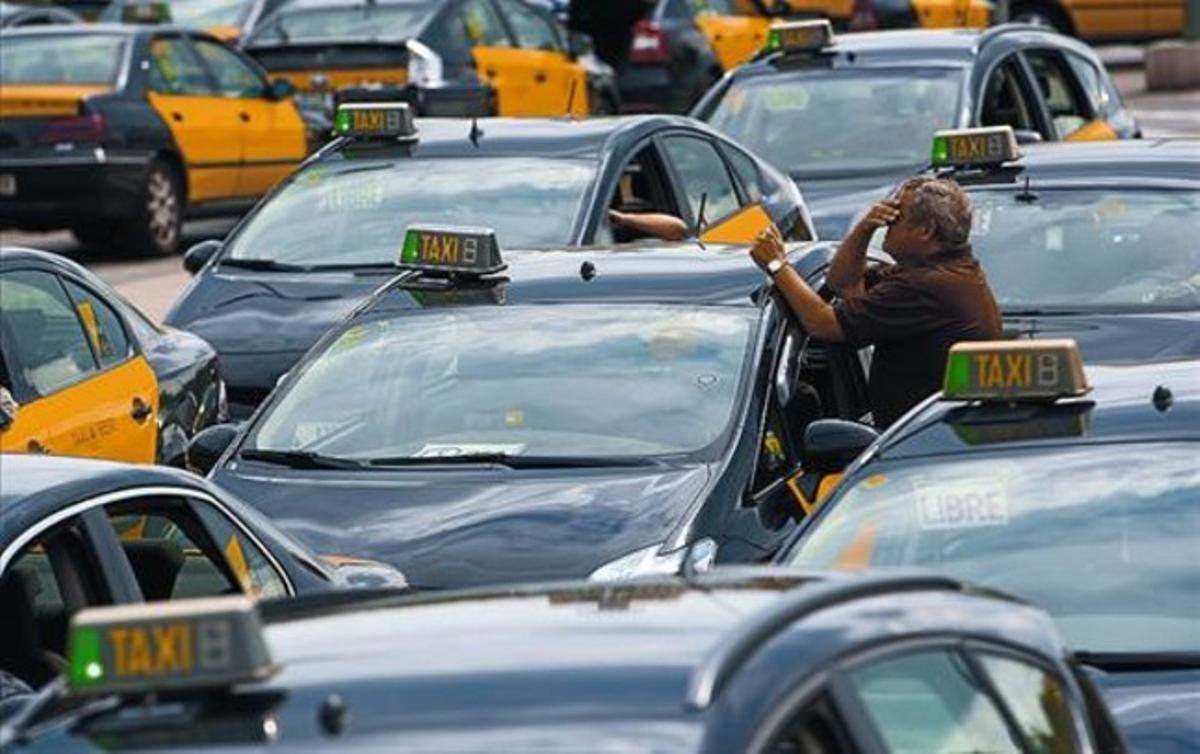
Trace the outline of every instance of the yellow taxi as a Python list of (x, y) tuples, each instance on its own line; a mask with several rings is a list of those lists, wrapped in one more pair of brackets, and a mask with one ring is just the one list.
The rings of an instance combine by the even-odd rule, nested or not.
[(207, 35), (168, 27), (95, 24), (33, 28), (4, 33), (0, 45), (0, 224), (34, 230), (70, 228), (84, 245), (116, 245), (147, 254), (171, 254), (179, 249), (184, 215), (221, 214), (244, 210), (302, 161), (308, 152), (308, 131), (285, 82), (270, 83), (256, 63)]
[(985, 28), (991, 23), (995, 3), (989, 0), (734, 0), (736, 6), (744, 13), (760, 13), (767, 11), (781, 15), (800, 17), (827, 17), (840, 29), (856, 31), (891, 28), (949, 28), (958, 27)]
[(226, 412), (225, 394), (215, 351), (205, 341), (190, 333), (159, 327), (83, 267), (56, 255), (25, 249), (0, 248), (0, 452), (51, 454), (149, 463), (160, 461), (182, 465), (187, 442), (195, 432), (223, 418)]
[(764, 47), (771, 24), (770, 18), (738, 7), (747, 4), (729, 0), (692, 0), (697, 9), (696, 23), (708, 38), (723, 69), (729, 70), (749, 60)]
[(283, 5), (288, 0), (172, 0), (168, 3), (157, 0), (113, 0), (99, 15), (99, 21), (135, 23), (170, 23), (177, 26), (203, 31), (228, 43), (235, 43), (271, 13)]
[(337, 94), (356, 89), (378, 90), (382, 99), (409, 101), (421, 115), (582, 116), (591, 111), (588, 72), (568, 34), (551, 13), (518, 0), (293, 0), (259, 25), (247, 39), (243, 48), (273, 74), (289, 81), (302, 93), (301, 102), (308, 109), (332, 117)]
[(1076, 0), (1022, 0), (1012, 3), (1011, 16), (1013, 20), (1051, 27), (1063, 33), (1072, 34), (1089, 41), (1142, 39), (1178, 35), (1183, 32), (1185, 20), (1185, 5), (1183, 0), (1111, 0), (1101, 3)]

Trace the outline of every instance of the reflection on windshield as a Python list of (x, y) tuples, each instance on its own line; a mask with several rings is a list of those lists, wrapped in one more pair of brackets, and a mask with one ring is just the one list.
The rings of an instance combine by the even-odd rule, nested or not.
[(250, 0), (172, 0), (170, 7), (171, 21), (176, 24), (192, 28), (203, 28), (220, 25), (240, 25), (243, 17), (249, 6)]
[(252, 43), (281, 41), (279, 42), (334, 40), (395, 40), (412, 36), (418, 24), (429, 15), (429, 6), (408, 3), (401, 5), (376, 5), (367, 3), (360, 5), (347, 5), (343, 7), (307, 8), (283, 11), (275, 15), (262, 27), (253, 34)]
[(1195, 505), (1200, 494), (1199, 448), (1193, 442), (1170, 445), (1104, 445), (1051, 452), (1041, 451), (987, 459), (891, 468), (885, 465), (840, 496), (793, 555), (790, 563), (806, 568), (911, 567), (929, 568), (1000, 589), (1036, 603), (1053, 615), (1073, 649), (1097, 652), (1200, 652), (1200, 506)]
[(756, 309), (624, 306), (478, 307), (416, 313), (362, 324), (346, 331), (320, 355), (265, 417), (246, 448), (309, 452), (357, 460), (475, 455), (523, 455), (553, 458), (674, 455), (701, 451), (723, 437), (730, 420), (757, 322)]
[(265, 204), (233, 241), (229, 259), (264, 259), (305, 266), (394, 263), (406, 229), (412, 225), (452, 225), (493, 228), (502, 249), (565, 247), (585, 190), (595, 174), (595, 163), (579, 160), (510, 157), (498, 158), (397, 159), (391, 162), (317, 165), (302, 172), (285, 189)]
[(1200, 224), (1200, 191), (1043, 189), (1033, 186), (1036, 200), (1019, 201), (1017, 191), (976, 190), (970, 195), (974, 208), (972, 242), (1002, 309), (1069, 307), (1200, 308), (1200, 246), (1195, 233)]
[(714, 127), (731, 135), (778, 167), (799, 176), (917, 168), (928, 163), (934, 132), (953, 126), (960, 96), (961, 73), (953, 70), (872, 70), (824, 69), (814, 73), (805, 72), (749, 78), (733, 83), (708, 120)]

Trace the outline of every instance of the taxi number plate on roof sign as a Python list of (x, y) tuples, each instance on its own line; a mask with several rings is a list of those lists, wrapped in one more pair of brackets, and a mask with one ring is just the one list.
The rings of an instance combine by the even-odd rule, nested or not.
[(948, 358), (943, 392), (946, 398), (965, 400), (1053, 399), (1080, 395), (1088, 391), (1077, 346), (1073, 340), (1042, 340), (962, 343), (953, 346)]
[(499, 271), (504, 267), (500, 259), (493, 231), (480, 229), (426, 228), (413, 227), (407, 231), (399, 262), (399, 266), (434, 272), (444, 272), (481, 275)]

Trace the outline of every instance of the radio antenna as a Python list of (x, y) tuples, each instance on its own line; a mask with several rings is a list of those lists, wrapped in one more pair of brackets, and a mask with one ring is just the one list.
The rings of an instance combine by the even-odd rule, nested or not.
[(577, 82), (573, 77), (570, 84), (565, 116), (572, 119), (574, 118), (573, 109), (573, 104), (576, 92)]
[(478, 148), (480, 139), (484, 134), (483, 130), (478, 126), (478, 117), (472, 116), (471, 128), (468, 135), (469, 140), (475, 148)]

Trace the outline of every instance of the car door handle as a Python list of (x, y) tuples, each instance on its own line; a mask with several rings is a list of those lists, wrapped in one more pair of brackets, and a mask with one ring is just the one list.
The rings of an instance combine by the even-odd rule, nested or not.
[(249, 114), (245, 112), (240, 112), (239, 115), (240, 120), (245, 123), (248, 123), (251, 119)]
[(179, 112), (172, 112), (172, 118), (177, 122), (184, 122), (184, 116)]
[(535, 81), (540, 84), (546, 83), (548, 77), (545, 72), (540, 71), (535, 74)]
[(490, 79), (497, 77), (497, 70), (493, 68), (485, 69), (485, 76)]
[(137, 423), (144, 423), (153, 413), (153, 408), (139, 397), (135, 397), (132, 403), (131, 416)]
[(46, 455), (50, 454), (50, 450), (46, 447), (36, 440), (30, 440), (27, 444), (27, 452), (31, 454), (41, 454)]

